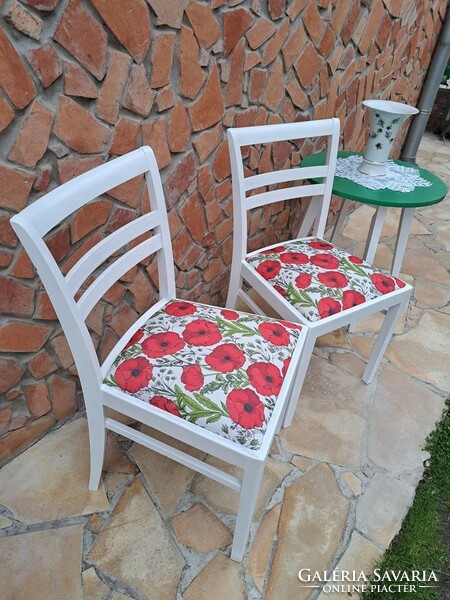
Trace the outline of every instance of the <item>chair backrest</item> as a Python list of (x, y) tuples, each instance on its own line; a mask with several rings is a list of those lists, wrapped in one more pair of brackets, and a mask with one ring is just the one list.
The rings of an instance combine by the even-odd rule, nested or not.
[[(228, 129), (228, 137), (232, 176), (233, 197), (234, 243), (241, 246), (239, 253), (241, 260), (247, 251), (247, 212), (252, 209), (276, 202), (317, 196), (322, 197), (321, 208), (314, 225), (314, 236), (323, 237), (329, 208), (339, 140), (340, 122), (337, 118), (328, 119), (295, 123), (280, 124), (235, 128)], [(325, 166), (297, 167), (276, 170), (246, 177), (242, 149), (248, 146), (286, 141), (297, 142), (318, 137), (326, 139), (327, 153)], [(282, 188), (249, 194), (260, 188), (275, 185), (290, 184)], [(322, 183), (302, 183), (311, 178), (322, 178)]]
[[(99, 386), (102, 380), (100, 365), (85, 321), (92, 309), (110, 287), (131, 268), (153, 253), (157, 255), (160, 298), (175, 297), (175, 282), (171, 242), (164, 196), (159, 172), (153, 151), (148, 147), (143, 147), (83, 174), (60, 186), (32, 204), (11, 219), (11, 224), (36, 268), (56, 312), (74, 357), (85, 395)], [(86, 253), (64, 276), (43, 239), (46, 234), (77, 210), (107, 191), (143, 173), (144, 173), (152, 210), (118, 229), (103, 239)], [(124, 252), (88, 284), (78, 300), (78, 293), (81, 287), (104, 262), (135, 239), (151, 231), (151, 236)]]

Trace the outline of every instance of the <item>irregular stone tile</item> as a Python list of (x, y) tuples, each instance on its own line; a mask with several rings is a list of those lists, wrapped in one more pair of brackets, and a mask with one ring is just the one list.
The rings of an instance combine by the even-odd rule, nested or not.
[(0, 515), (0, 529), (4, 529), (10, 527), (13, 523), (10, 519), (4, 516)]
[(268, 564), (271, 554), (271, 550), (276, 537), (281, 509), (282, 504), (280, 502), (264, 515), (259, 526), (258, 530), (247, 559), (247, 567), (249, 572), (260, 592), (263, 593)]
[(176, 39), (176, 35), (173, 33), (166, 33), (158, 32), (155, 38), (152, 55), (151, 84), (152, 88), (158, 88), (166, 86), (169, 82), (172, 68), (173, 56)]
[(127, 479), (127, 475), (120, 473), (105, 473), (105, 483), (106, 485), (108, 498), (112, 498), (115, 492), (124, 484)]
[(214, 64), (209, 77), (202, 94), (198, 100), (187, 108), (191, 119), (193, 130), (198, 131), (205, 129), (215, 124), (220, 121), (225, 111), (218, 72), (216, 64)]
[(88, 491), (89, 467), (89, 446), (86, 419), (81, 418), (50, 433), (33, 446), (3, 467), (0, 473), (0, 504), (7, 506), (16, 519), (30, 524), (53, 521), (86, 514), (108, 510), (109, 505), (102, 485), (97, 492)]
[(308, 457), (354, 468), (362, 468), (362, 459), (363, 439), (372, 388), (322, 359), (313, 356), (308, 371), (294, 418), (290, 427), (281, 430), (280, 439), (285, 450)]
[(4, 95), (0, 91), (0, 132), (4, 130), (11, 122), (14, 118), (15, 114), (13, 110), (8, 103)]
[[(169, 515), (181, 499), (194, 476), (196, 472), (161, 454), (155, 452), (138, 444), (134, 444), (129, 452), (136, 462), (156, 499), (165, 513)], [(201, 460), (207, 455), (198, 450), (148, 427), (142, 426), (141, 432), (168, 444)]]
[(442, 224), (438, 224), (437, 231), (437, 237), (438, 241), (444, 244), (447, 251), (450, 251), (450, 223), (444, 223)]
[(390, 476), (379, 473), (375, 473), (362, 497), (357, 504), (356, 515), (356, 526), (359, 531), (386, 549), (397, 533), (414, 497), (414, 488), (409, 485)]
[(236, 600), (245, 600), (246, 597), (242, 565), (219, 553), (201, 572), (188, 587), (184, 592), (183, 597), (187, 600), (210, 600), (211, 598), (218, 597), (218, 592), (221, 597)]
[(48, 43), (39, 48), (30, 50), (27, 54), (27, 59), (36, 72), (44, 87), (48, 87), (52, 83), (62, 74), (62, 67), (61, 62), (53, 46)]
[(289, 19), (285, 18), (282, 22), (276, 34), (271, 38), (269, 42), (265, 45), (261, 62), (263, 66), (270, 64), (279, 54), (282, 46), (287, 38), (289, 31)]
[[(447, 196), (442, 202), (426, 208), (418, 209), (420, 217), (425, 219), (430, 222), (437, 221), (446, 221), (450, 219), (450, 197)], [(446, 161), (448, 161), (448, 157), (446, 157)]]
[(3, 29), (0, 29), (0, 83), (13, 104), (18, 108), (22, 109), (26, 107), (36, 95), (37, 90), (30, 75), (24, 65), (19, 55)]
[(361, 493), (361, 481), (357, 476), (350, 472), (346, 472), (341, 475), (349, 488), (353, 493), (355, 496), (359, 496)]
[(99, 568), (145, 595), (163, 600), (172, 600), (175, 596), (182, 569), (185, 563), (152, 502), (146, 492), (139, 478), (135, 478), (130, 487), (125, 490), (113, 512), (107, 527), (100, 533), (86, 559), (95, 564)]
[(64, 94), (71, 96), (76, 96), (90, 98), (98, 98), (98, 91), (96, 86), (94, 83), (79, 65), (64, 61)]
[(83, 4), (76, 0), (70, 0), (64, 12), (54, 35), (54, 40), (62, 46), (70, 53), (91, 73), (99, 80), (103, 78), (106, 66), (107, 38), (106, 32), (96, 19), (88, 12)]
[(92, 0), (92, 3), (111, 30), (120, 42), (128, 51), (133, 57), (137, 63), (141, 63), (144, 59), (149, 49), (151, 37), (151, 23), (148, 8), (143, 0), (130, 0), (127, 4), (126, 10), (123, 10), (123, 6), (120, 0)]
[(429, 280), (445, 285), (450, 286), (450, 276), (445, 268), (437, 261), (435, 254), (425, 247), (421, 247), (411, 248), (409, 244), (403, 262), (402, 271), (418, 277), (422, 277)]
[(108, 127), (102, 124), (90, 113), (76, 102), (65, 96), (61, 96), (59, 102), (57, 118), (54, 129), (54, 133), (58, 137), (70, 148), (83, 154), (98, 153), (102, 151), (110, 133)]
[[(354, 571), (358, 576), (360, 572), (364, 572), (365, 576), (369, 576), (373, 568), (380, 558), (382, 553), (379, 548), (372, 543), (357, 532), (353, 531), (350, 542), (342, 557), (336, 566), (335, 571), (342, 574), (343, 570), (351, 573)], [(323, 592), (319, 595), (318, 600), (341, 600), (345, 597), (349, 595), (345, 593), (328, 592), (328, 593)], [(334, 581), (333, 579), (332, 585), (347, 585), (350, 583), (344, 580)]]
[(450, 318), (444, 314), (426, 312), (416, 327), (403, 335), (397, 337), (392, 340), (386, 352), (386, 357), (398, 367), (416, 378), (429, 383), (442, 390), (450, 390), (450, 373), (448, 367), (448, 356), (450, 329)]
[(245, 41), (241, 40), (236, 46), (232, 53), (230, 73), (229, 74), (226, 97), (226, 106), (228, 107), (234, 105), (240, 105), (242, 99), (243, 79), (243, 74), (245, 54)]
[(363, 375), (366, 365), (365, 363), (353, 354), (349, 353), (333, 353), (330, 358), (332, 364), (337, 366), (352, 375), (359, 379), (361, 379)]
[(150, 89), (144, 65), (133, 65), (131, 68), (126, 95), (123, 106), (129, 110), (145, 117), (149, 115), (156, 94)]
[(262, 99), (263, 104), (268, 108), (274, 111), (277, 110), (284, 96), (284, 88), (283, 69), (281, 60), (277, 59), (271, 69), (264, 96)]
[(294, 456), (292, 460), (291, 459), (291, 463), (298, 467), (300, 469), (306, 471), (311, 465), (312, 467), (313, 461), (310, 459), (305, 457), (299, 456)]
[(178, 59), (179, 63), (180, 79), (179, 86), (181, 94), (190, 99), (194, 99), (197, 95), (205, 80), (206, 76), (198, 61), (199, 46), (192, 30), (188, 27), (182, 26), (179, 41)]
[(233, 537), (230, 532), (217, 517), (202, 504), (197, 503), (186, 511), (179, 514), (171, 519), (171, 523), (178, 541), (183, 544), (199, 552), (207, 553), (227, 546), (232, 543)]
[(81, 580), (80, 576), (82, 561), (83, 525), (74, 525), (66, 527), (35, 532), (0, 538), (0, 554), (3, 558), (0, 562), (0, 579), (2, 587), (2, 597), (6, 599), (23, 598), (26, 589), (26, 597), (36, 600), (64, 600), (81, 598)]
[(274, 35), (277, 30), (276, 25), (270, 20), (263, 17), (258, 19), (255, 25), (246, 33), (246, 37), (249, 45), (254, 51), (258, 48), (266, 41), (272, 36)]
[(221, 122), (218, 125), (209, 130), (203, 132), (196, 137), (193, 142), (194, 147), (198, 155), (200, 163), (203, 163), (221, 142), (223, 139), (223, 128)]
[[(193, 492), (205, 498), (206, 502), (210, 506), (216, 511), (236, 515), (239, 497), (239, 493), (198, 473), (195, 477), (191, 488)], [(258, 521), (261, 517), (271, 497), (284, 478), (291, 471), (292, 466), (287, 463), (277, 461), (269, 457), (266, 463), (260, 490), (259, 490), (257, 503), (253, 517), (253, 521)], [(222, 461), (213, 457), (208, 457), (206, 461), (209, 464), (222, 470), (227, 473), (240, 478), (242, 477), (241, 470)]]
[(184, 11), (184, 0), (148, 0), (148, 2), (157, 15), (157, 25), (167, 25), (176, 29), (180, 29)]
[(37, 100), (35, 100), (29, 110), (8, 156), (10, 160), (28, 167), (34, 167), (39, 159), (41, 159), (47, 149), (47, 145), (53, 120), (53, 112)]
[(210, 6), (207, 4), (201, 4), (192, 0), (190, 0), (185, 9), (186, 13), (197, 38), (200, 44), (203, 48), (209, 48), (220, 36), (220, 30), (218, 22), (214, 16)]
[(40, 41), (43, 23), (41, 19), (27, 10), (16, 0), (12, 0), (6, 19), (19, 31), (25, 35), (30, 37), (35, 40)]
[(281, 513), (278, 534), (278, 543), (269, 578), (266, 596), (266, 600), (278, 600), (282, 598), (292, 598), (305, 600), (311, 596), (311, 589), (303, 587), (298, 577), (298, 573), (301, 568), (309, 568), (320, 571), (328, 568), (340, 544), (346, 524), (349, 510), (350, 502), (342, 496), (331, 469), (326, 464), (319, 464), (311, 469), (287, 489)]
[(83, 594), (84, 600), (109, 600), (111, 589), (99, 579), (94, 568), (92, 567), (82, 572)]
[(375, 394), (369, 428), (369, 444), (368, 455), (371, 460), (391, 473), (398, 476), (404, 471), (411, 471), (421, 467), (428, 454), (422, 450), (426, 437), (434, 429), (442, 414), (444, 406), (444, 401), (441, 397), (427, 389), (424, 385), (417, 383), (390, 365), (386, 365), (383, 369)]
[(223, 13), (223, 38), (224, 56), (227, 56), (233, 49), (246, 32), (252, 25), (254, 21), (254, 17), (249, 10), (242, 8), (232, 10)]
[(109, 151), (110, 154), (117, 155), (123, 155), (137, 148), (137, 142), (140, 128), (140, 124), (132, 119), (120, 118), (115, 127), (114, 132), (114, 136)]
[(413, 295), (416, 299), (418, 307), (425, 308), (436, 308), (444, 306), (450, 302), (450, 288), (442, 286), (426, 280), (418, 278), (415, 284)]
[(97, 116), (111, 124), (115, 124), (117, 120), (119, 111), (119, 103), (121, 99), (123, 90), (128, 77), (131, 60), (129, 56), (121, 52), (111, 50), (109, 66), (99, 94), (96, 106), (96, 112)]
[(317, 338), (316, 345), (320, 347), (329, 347), (336, 348), (349, 349), (350, 345), (346, 337), (344, 328), (340, 328), (329, 333), (321, 336)]
[(168, 143), (170, 151), (175, 153), (184, 151), (188, 145), (190, 137), (190, 125), (186, 109), (185, 109), (181, 100), (180, 99), (173, 109), (170, 116), (168, 132)]
[(143, 145), (149, 145), (155, 154), (158, 166), (160, 170), (167, 166), (171, 163), (171, 155), (167, 144), (166, 129), (166, 117), (162, 117), (142, 123), (142, 141)]

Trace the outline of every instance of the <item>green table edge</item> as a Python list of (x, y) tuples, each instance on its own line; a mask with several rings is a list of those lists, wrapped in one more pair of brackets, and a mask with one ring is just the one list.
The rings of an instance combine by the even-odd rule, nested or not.
[[(421, 177), (431, 182), (433, 186), (427, 187), (417, 187), (411, 192), (403, 192), (388, 190), (371, 190), (345, 178), (335, 176), (333, 184), (333, 194), (343, 198), (371, 205), (404, 208), (413, 208), (429, 206), (441, 202), (447, 193), (447, 187), (441, 179), (427, 170), (400, 160), (394, 160), (395, 163), (409, 168), (414, 167), (419, 170)], [(325, 164), (326, 152), (320, 152), (305, 157), (301, 162), (301, 167), (318, 166)], [(347, 151), (338, 151), (338, 158), (343, 158), (353, 155), (362, 155), (362, 153)], [(309, 178), (313, 183), (321, 183), (322, 178)]]

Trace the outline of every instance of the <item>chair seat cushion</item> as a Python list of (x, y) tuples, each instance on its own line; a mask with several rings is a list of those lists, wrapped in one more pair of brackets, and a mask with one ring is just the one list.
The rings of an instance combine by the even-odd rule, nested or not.
[(333, 244), (320, 239), (296, 240), (251, 254), (246, 257), (246, 262), (254, 269), (306, 319), (311, 322), (320, 320), (368, 301), (390, 293), (405, 286), (404, 282), (395, 277), (389, 276), (361, 259), (346, 252)]
[(301, 325), (184, 301), (172, 300), (153, 315), (131, 338), (114, 362), (104, 381), (106, 385), (119, 388), (132, 396), (251, 449), (259, 449), (276, 402), (294, 350), (299, 340)]

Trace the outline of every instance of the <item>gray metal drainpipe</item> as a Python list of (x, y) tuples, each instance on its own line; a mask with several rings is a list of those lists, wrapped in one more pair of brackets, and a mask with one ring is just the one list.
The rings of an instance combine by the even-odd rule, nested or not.
[(415, 164), (417, 152), (436, 98), (440, 83), (450, 55), (450, 8), (447, 8), (446, 16), (440, 34), (425, 80), (418, 105), (419, 113), (415, 116), (408, 133), (402, 152), (401, 159)]

